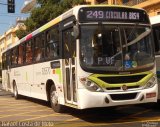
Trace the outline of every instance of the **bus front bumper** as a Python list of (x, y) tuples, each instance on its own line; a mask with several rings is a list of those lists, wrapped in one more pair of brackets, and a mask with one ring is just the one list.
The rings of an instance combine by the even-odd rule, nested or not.
[(144, 103), (157, 102), (158, 92), (158, 90), (157, 83), (154, 87), (146, 89), (130, 91), (114, 92), (93, 92), (89, 91), (86, 89), (78, 89), (78, 101), (79, 105), (78, 107), (79, 109), (83, 109), (97, 107), (101, 107), (116, 106), (120, 105), (137, 104)]

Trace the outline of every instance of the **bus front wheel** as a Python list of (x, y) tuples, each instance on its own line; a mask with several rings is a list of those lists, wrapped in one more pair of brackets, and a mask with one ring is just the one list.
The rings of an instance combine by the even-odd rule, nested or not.
[(63, 112), (63, 108), (65, 108), (63, 106), (59, 104), (58, 99), (58, 94), (54, 86), (52, 84), (50, 91), (50, 102), (52, 109), (56, 112)]
[(15, 99), (19, 99), (20, 97), (20, 95), (18, 93), (17, 87), (14, 81), (13, 89), (14, 97)]

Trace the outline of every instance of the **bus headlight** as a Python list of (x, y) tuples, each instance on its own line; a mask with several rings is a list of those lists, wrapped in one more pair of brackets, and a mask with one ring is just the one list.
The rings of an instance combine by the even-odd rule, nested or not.
[(102, 88), (94, 82), (86, 78), (80, 78), (81, 83), (90, 91), (95, 92), (104, 92)]
[(144, 87), (144, 89), (150, 88), (154, 86), (156, 83), (156, 77), (154, 75), (147, 83)]

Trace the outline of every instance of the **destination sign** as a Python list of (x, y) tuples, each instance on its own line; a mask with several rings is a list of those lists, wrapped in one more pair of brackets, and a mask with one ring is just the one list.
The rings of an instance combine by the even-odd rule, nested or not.
[(79, 21), (82, 22), (130, 22), (145, 23), (149, 23), (149, 20), (147, 15), (145, 11), (138, 9), (127, 8), (117, 7), (88, 7), (84, 7), (79, 10)]

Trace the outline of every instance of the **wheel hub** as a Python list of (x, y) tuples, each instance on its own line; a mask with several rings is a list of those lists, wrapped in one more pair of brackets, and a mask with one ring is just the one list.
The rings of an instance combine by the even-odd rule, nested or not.
[(54, 90), (51, 94), (51, 100), (52, 102), (55, 106), (58, 105), (58, 98), (56, 90), (55, 92)]

